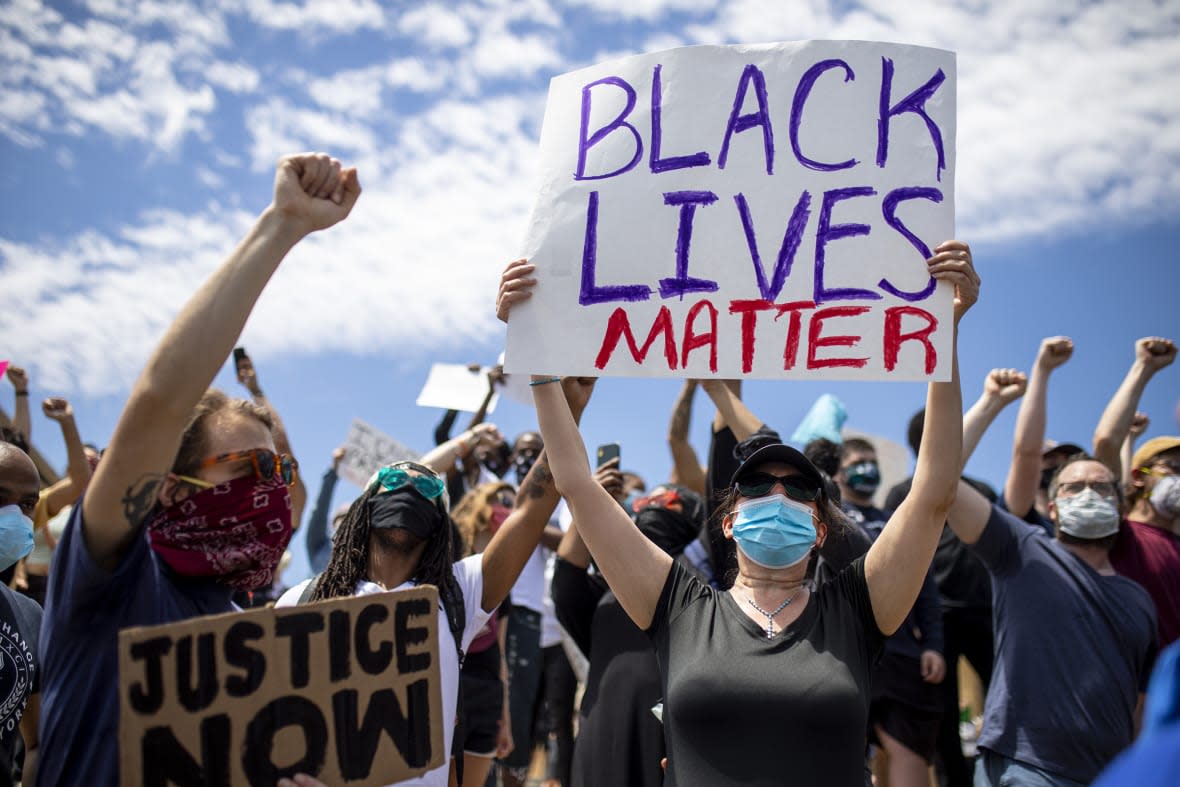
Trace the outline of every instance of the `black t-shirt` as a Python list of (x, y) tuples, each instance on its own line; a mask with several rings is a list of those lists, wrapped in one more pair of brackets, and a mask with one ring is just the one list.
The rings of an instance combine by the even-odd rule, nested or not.
[[(944, 524), (943, 530), (933, 558), (932, 567), (944, 609), (991, 609), (991, 580), (986, 568), (976, 555), (961, 542), (948, 525)], [(913, 481), (911, 477), (893, 487), (888, 494), (884, 508), (894, 511), (909, 493)], [(963, 476), (965, 481), (993, 503), (997, 498), (995, 491), (984, 482)]]
[(867, 782), (864, 763), (871, 669), (884, 643), (873, 615), (861, 558), (812, 593), (801, 616), (769, 640), (763, 627), (747, 616), (729, 593), (708, 588), (680, 564), (674, 564), (661, 595), (648, 633), (657, 652), (664, 692), (664, 725), (669, 761), (665, 785), (682, 787), (730, 785), (861, 787)]
[(39, 690), (39, 664), (37, 657), (42, 610), (35, 601), (12, 591), (6, 586), (0, 584), (0, 787), (13, 784), (12, 775), (14, 750), (20, 735), (19, 724), (29, 697)]

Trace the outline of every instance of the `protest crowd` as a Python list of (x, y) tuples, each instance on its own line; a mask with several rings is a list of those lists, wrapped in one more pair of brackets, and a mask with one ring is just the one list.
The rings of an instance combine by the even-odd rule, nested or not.
[[(106, 447), (83, 442), (68, 400), (47, 398), (40, 409), (60, 429), (69, 464), (60, 480), (35, 449), (33, 409), (21, 358), (12, 358), (5, 374), (15, 395), (0, 445), (0, 605), (4, 635), (0, 687), (0, 785), (116, 785), (129, 758), (143, 754), (142, 784), (217, 784), (232, 755), (152, 731), (155, 749), (120, 736), (120, 714), (153, 706), (176, 658), (182, 701), (198, 712), (219, 688), (201, 677), (214, 649), (202, 636), (134, 654), (147, 676), (124, 697), (120, 631), (272, 607), (292, 621), (314, 605), (426, 586), (437, 588), (437, 622), (429, 630), (439, 676), (442, 714), (423, 724), (413, 700), (360, 710), (359, 738), (395, 737), (408, 763), (440, 762), (399, 783), (430, 785), (819, 785), (887, 787), (1124, 784), (1144, 757), (1180, 768), (1180, 435), (1150, 434), (1137, 403), (1153, 376), (1176, 360), (1175, 342), (1160, 336), (1127, 339), (1128, 371), (1092, 383), (1112, 393), (1092, 435), (1046, 435), (1050, 377), (1075, 350), (1068, 337), (1029, 337), (1030, 370), (993, 369), (974, 403), (963, 401), (956, 355), (949, 381), (929, 382), (924, 410), (903, 414), (915, 463), (911, 479), (884, 490), (877, 445), (825, 431), (792, 446), (782, 438), (792, 424), (770, 423), (744, 403), (740, 380), (688, 379), (669, 409), (670, 478), (625, 470), (610, 446), (589, 461), (578, 423), (593, 403), (593, 377), (532, 376), (537, 430), (507, 436), (486, 419), (486, 405), (503, 381), (501, 369), (488, 374), (485, 404), (455, 435), (458, 412), (447, 411), (425, 456), (378, 466), (355, 501), (331, 510), (345, 446), (328, 457), (293, 456), (286, 425), (260, 385), (261, 370), (236, 344), (252, 307), (288, 252), (306, 236), (345, 221), (362, 192), (357, 172), (325, 154), (298, 154), (278, 162), (273, 200), (222, 265), (194, 292), (149, 356)], [(303, 740), (274, 732), (290, 721), (276, 709), (269, 733), (246, 732), (264, 762), (243, 767), (284, 787), (325, 784), (319, 761), (282, 750)], [(953, 291), (953, 331), (974, 329), (967, 313), (983, 292), (968, 244), (949, 239), (930, 249), (927, 274)], [(1009, 472), (1000, 489), (962, 474), (968, 459), (999, 412), (1018, 405)], [(525, 259), (505, 266), (494, 305), (501, 321), (530, 299), (543, 273)], [(303, 526), (313, 577), (284, 589), (277, 579), (294, 528)], [(704, 399), (712, 406), (708, 447), (687, 440), (692, 409)], [(229, 693), (250, 675), (249, 647), (236, 650), (227, 634), (225, 657), (244, 671), (222, 681)], [(247, 399), (208, 387), (227, 360), (234, 364)], [(968, 667), (981, 686), (982, 708), (960, 695)], [(392, 642), (381, 664), (410, 663), (406, 642)], [(365, 747), (338, 741), (341, 774)], [(357, 634), (356, 663), (383, 657)]]

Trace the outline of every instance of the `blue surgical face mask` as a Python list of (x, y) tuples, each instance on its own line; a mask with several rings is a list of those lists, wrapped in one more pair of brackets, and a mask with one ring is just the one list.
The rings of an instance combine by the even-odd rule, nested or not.
[(766, 568), (779, 569), (793, 566), (808, 557), (817, 537), (812, 509), (781, 494), (744, 501), (736, 507), (733, 536), (738, 548), (753, 562)]
[(1054, 501), (1057, 513), (1057, 525), (1061, 531), (1080, 539), (1097, 539), (1112, 535), (1118, 531), (1120, 519), (1118, 508), (1115, 500), (1103, 496), (1090, 487), (1086, 487), (1081, 493), (1070, 497), (1057, 497)]
[(23, 513), (19, 506), (12, 504), (0, 507), (0, 571), (5, 570), (30, 553), (34, 545), (32, 520)]
[(872, 495), (880, 485), (880, 473), (878, 463), (870, 461), (866, 461), (849, 466), (845, 471), (848, 485), (851, 489), (859, 494)]

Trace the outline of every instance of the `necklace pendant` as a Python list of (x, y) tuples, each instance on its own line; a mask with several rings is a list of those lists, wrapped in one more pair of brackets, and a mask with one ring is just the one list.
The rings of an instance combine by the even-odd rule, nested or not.
[(773, 626), (773, 620), (769, 620), (767, 626), (766, 631), (767, 639), (772, 639), (774, 631)]

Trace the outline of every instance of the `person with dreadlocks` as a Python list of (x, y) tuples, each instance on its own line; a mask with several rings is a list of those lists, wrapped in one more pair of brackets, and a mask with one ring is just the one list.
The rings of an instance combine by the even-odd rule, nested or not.
[[(323, 574), (289, 589), (275, 605), (281, 607), (308, 602), (403, 589), (430, 583), (439, 589), (439, 654), (442, 694), (444, 747), (450, 752), (463, 751), (455, 733), (460, 667), (472, 641), (507, 595), (536, 546), (560, 498), (543, 453), (524, 479), (513, 510), (482, 553), (454, 562), (456, 529), (451, 521), (445, 479), (428, 467), (412, 462), (399, 462), (382, 467), (351, 506), (335, 536), (331, 558)], [(565, 382), (566, 400), (573, 413), (582, 414), (594, 381), (571, 378)], [(448, 784), (449, 763), (401, 784), (440, 787)]]

